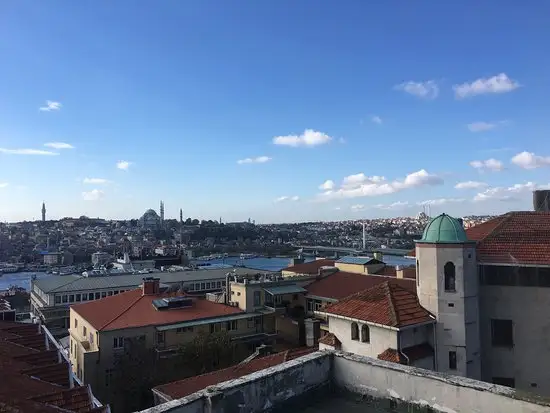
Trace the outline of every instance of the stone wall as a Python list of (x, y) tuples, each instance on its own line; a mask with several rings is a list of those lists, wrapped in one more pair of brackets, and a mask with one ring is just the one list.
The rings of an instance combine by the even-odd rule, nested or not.
[(352, 392), (372, 396), (378, 398), (387, 398), (398, 399), (414, 405), (430, 407), (437, 411), (448, 413), (468, 412), (531, 413), (548, 413), (550, 409), (550, 401), (537, 396), (519, 392), (510, 388), (470, 379), (397, 364), (371, 358), (358, 356), (347, 353), (334, 352), (332, 377), (335, 384)]

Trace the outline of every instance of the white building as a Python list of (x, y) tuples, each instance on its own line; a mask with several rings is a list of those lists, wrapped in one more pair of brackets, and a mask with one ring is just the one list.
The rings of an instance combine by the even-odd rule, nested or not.
[(92, 260), (92, 264), (95, 266), (102, 266), (106, 265), (111, 262), (112, 258), (111, 255), (105, 252), (97, 252), (92, 254), (91, 258)]
[[(417, 241), (415, 251), (417, 271), (416, 294), (407, 294), (391, 281), (351, 296), (330, 305), (316, 313), (328, 318), (328, 335), (320, 339), (320, 347), (332, 347), (359, 354), (424, 367), (428, 367), (428, 357), (417, 358), (432, 348), (433, 357), (432, 368), (438, 371), (473, 378), (550, 396), (550, 343), (549, 339), (550, 321), (550, 212), (511, 212), (464, 231), (461, 221), (443, 214), (433, 219), (425, 228), (422, 239)], [(403, 326), (402, 317), (420, 317), (419, 322)], [(433, 316), (434, 322), (422, 322), (427, 313)], [(367, 341), (363, 339), (363, 331), (366, 327)]]

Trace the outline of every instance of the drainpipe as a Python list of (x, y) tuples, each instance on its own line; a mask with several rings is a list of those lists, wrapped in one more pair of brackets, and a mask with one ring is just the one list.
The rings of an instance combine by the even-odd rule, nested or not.
[(402, 355), (406, 360), (406, 365), (410, 365), (410, 361), (408, 357), (405, 353), (402, 352), (401, 345), (401, 331), (398, 331), (397, 334), (397, 348), (398, 354)]
[(438, 371), (437, 356), (438, 356), (437, 347), (437, 336), (436, 331), (437, 325), (435, 322), (433, 325), (432, 323), (433, 335), (433, 340), (434, 354), (433, 359), (434, 371)]

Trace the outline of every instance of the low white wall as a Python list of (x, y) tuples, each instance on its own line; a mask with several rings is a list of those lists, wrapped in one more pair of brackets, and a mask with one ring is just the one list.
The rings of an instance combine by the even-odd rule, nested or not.
[(469, 412), (528, 413), (548, 413), (550, 409), (550, 402), (534, 395), (528, 395), (510, 388), (460, 377), (448, 375), (360, 356), (339, 352), (333, 352), (333, 382), (339, 386), (356, 393), (365, 394), (380, 398), (390, 398), (399, 399), (409, 403), (424, 406), (429, 406), (436, 410), (447, 413)]
[(316, 352), (234, 380), (227, 381), (200, 391), (181, 399), (171, 401), (142, 411), (142, 413), (219, 413), (239, 411), (246, 406), (246, 412), (261, 412), (274, 406), (326, 384), (330, 381), (332, 362), (332, 354), (328, 352)]

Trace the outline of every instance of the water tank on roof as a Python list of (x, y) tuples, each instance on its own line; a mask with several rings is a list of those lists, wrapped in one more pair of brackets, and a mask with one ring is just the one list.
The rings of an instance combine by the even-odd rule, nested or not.
[(537, 190), (533, 192), (533, 206), (535, 211), (542, 212), (550, 212), (550, 190)]

